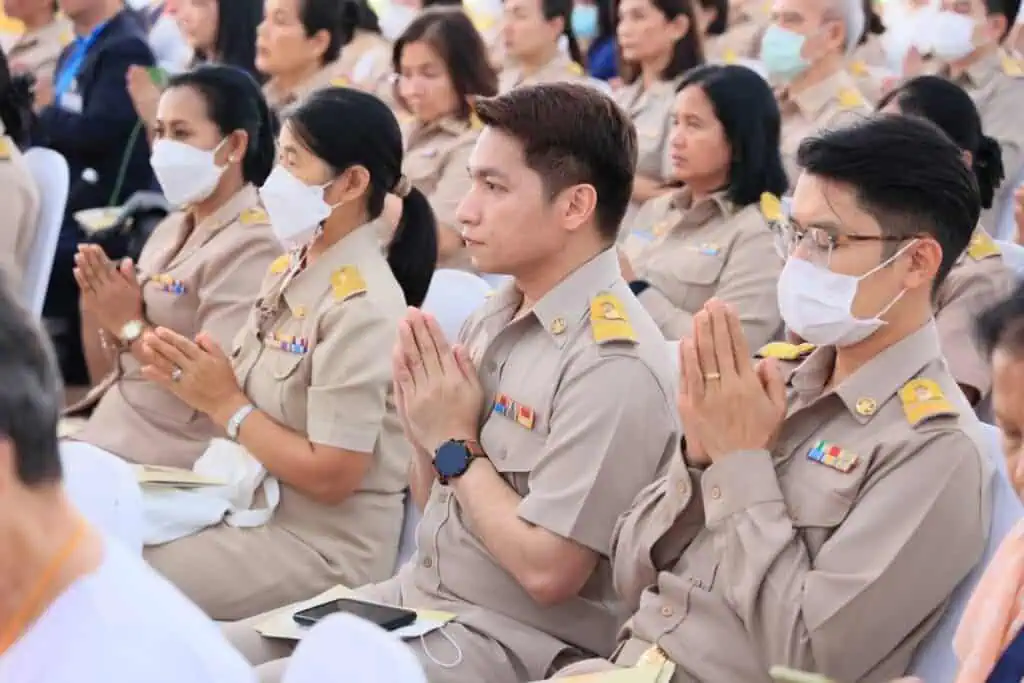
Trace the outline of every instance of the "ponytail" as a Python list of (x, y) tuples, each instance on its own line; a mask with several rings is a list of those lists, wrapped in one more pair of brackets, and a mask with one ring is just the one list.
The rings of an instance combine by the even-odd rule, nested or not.
[(973, 156), (972, 169), (976, 178), (983, 208), (990, 209), (993, 205), (996, 189), (1001, 185), (1005, 175), (1000, 144), (993, 138), (986, 136), (982, 136), (977, 152)]
[(276, 141), (279, 130), (279, 124), (276, 114), (270, 109), (265, 97), (261, 96), (255, 99), (259, 117), (259, 121), (254, 134), (250, 134), (250, 139), (242, 166), (243, 178), (248, 182), (261, 187), (271, 172), (275, 163), (276, 155)]
[(433, 211), (426, 196), (416, 188), (410, 188), (402, 201), (402, 214), (387, 251), (387, 261), (404, 294), (408, 306), (420, 307), (425, 299), (436, 265), (438, 249), (437, 224)]

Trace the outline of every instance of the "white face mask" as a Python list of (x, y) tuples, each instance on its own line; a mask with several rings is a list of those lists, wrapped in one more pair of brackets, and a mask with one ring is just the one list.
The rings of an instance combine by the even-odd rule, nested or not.
[(971, 17), (949, 11), (940, 11), (933, 19), (931, 25), (933, 53), (942, 60), (951, 61), (961, 59), (972, 53), (975, 49), (974, 40), (975, 22)]
[(282, 166), (276, 166), (259, 191), (262, 203), (267, 212), (275, 235), (286, 249), (292, 249), (306, 244), (313, 239), (324, 220), (328, 218), (335, 207), (327, 204), (323, 197), (324, 189), (330, 182), (320, 185), (307, 185)]
[(851, 311), (860, 282), (891, 263), (917, 240), (913, 240), (888, 259), (860, 277), (840, 274), (801, 258), (789, 257), (778, 281), (778, 301), (782, 318), (787, 328), (806, 341), (819, 346), (849, 346), (865, 340), (886, 323), (881, 317), (895, 305), (904, 294), (904, 289), (874, 317), (867, 319), (855, 318)]
[(907, 0), (889, 0), (883, 7), (883, 20), (886, 29), (881, 38), (887, 61), (887, 66), (897, 73), (901, 73), (904, 65), (904, 61), (911, 48), (915, 48), (923, 55), (932, 52), (932, 23), (938, 11), (934, 1), (920, 8), (911, 6)]
[(212, 150), (203, 150), (178, 141), (162, 139), (155, 142), (150, 160), (151, 166), (167, 200), (172, 206), (179, 207), (205, 200), (213, 193), (217, 186), (226, 166), (216, 166), (215, 155), (226, 140), (222, 141)]

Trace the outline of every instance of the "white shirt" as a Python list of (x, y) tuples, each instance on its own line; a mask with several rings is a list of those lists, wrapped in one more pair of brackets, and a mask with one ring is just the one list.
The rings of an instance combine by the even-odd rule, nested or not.
[(0, 658), (0, 683), (255, 683), (255, 673), (242, 656), (227, 643), (216, 625), (168, 582), (116, 542), (106, 542), (104, 560), (95, 572), (76, 581), (55, 601), (23, 637)]

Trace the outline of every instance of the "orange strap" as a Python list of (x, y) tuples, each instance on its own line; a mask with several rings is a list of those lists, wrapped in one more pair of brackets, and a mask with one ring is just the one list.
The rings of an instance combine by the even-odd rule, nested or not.
[(85, 536), (87, 526), (84, 521), (79, 523), (78, 527), (72, 536), (53, 557), (29, 592), (27, 597), (6, 625), (0, 631), (0, 655), (4, 654), (21, 636), (26, 627), (39, 610), (62, 569)]

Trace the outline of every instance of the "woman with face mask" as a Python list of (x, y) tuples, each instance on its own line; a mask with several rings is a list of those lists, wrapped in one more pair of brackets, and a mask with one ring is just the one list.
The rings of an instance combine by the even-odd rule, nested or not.
[(782, 266), (758, 204), (764, 192), (779, 196), (788, 186), (778, 149), (780, 115), (770, 87), (752, 70), (737, 65), (708, 65), (689, 72), (683, 79), (671, 114), (674, 122), (668, 138), (674, 177), (684, 188), (650, 201), (638, 212), (635, 231), (626, 238), (619, 260), (624, 277), (668, 340), (692, 337), (694, 316), (712, 297), (736, 307), (749, 343), (759, 348), (775, 335), (781, 323), (774, 291)]
[[(989, 368), (980, 348), (972, 342), (971, 333), (974, 317), (979, 309), (993, 304), (1007, 294), (1013, 286), (1014, 274), (1003, 260), (998, 248), (983, 227), (977, 226), (967, 249), (958, 259), (935, 296), (935, 316), (941, 342), (952, 374), (974, 405), (987, 395), (992, 384)], [(974, 171), (984, 209), (991, 208), (996, 189), (1002, 182), (1004, 174), (998, 141), (984, 135), (978, 112), (970, 97), (958, 86), (940, 77), (924, 76), (910, 80), (885, 97), (879, 105), (882, 111), (926, 118), (938, 126), (963, 150), (964, 162)]]
[[(221, 344), (204, 334), (192, 339), (162, 328), (146, 335), (145, 344), (152, 361), (145, 374), (217, 424), (280, 484), (279, 504), (266, 524), (249, 529), (222, 524), (145, 551), (146, 559), (216, 620), (238, 620), (302, 599), (337, 585), (356, 586), (390, 577), (396, 560), (411, 450), (393, 406), (391, 354), (406, 307), (422, 305), (436, 262), (436, 226), (428, 201), (402, 174), (402, 137), (395, 117), (380, 99), (355, 89), (329, 88), (310, 95), (282, 124), (276, 168), (259, 191), (276, 235), (289, 252), (272, 264), (249, 316), (232, 344)], [(402, 217), (385, 255), (380, 248), (381, 212), (388, 193), (402, 197)]]
[(484, 44), (466, 15), (459, 9), (440, 7), (426, 10), (411, 24), (394, 45), (392, 62), (397, 78), (395, 93), (399, 107), (409, 115), (403, 127), (406, 148), (403, 170), (413, 185), (429, 199), (438, 223), (438, 262), (441, 267), (470, 268), (455, 211), (470, 185), (467, 171), (468, 159), (479, 133), (469, 100), (475, 96), (493, 96), (497, 90), (497, 76), (487, 60)]
[(173, 329), (190, 338), (202, 332), (221, 344), (228, 344), (247, 317), (269, 264), (281, 253), (255, 189), (267, 178), (273, 162), (275, 126), (257, 83), (250, 76), (231, 67), (205, 66), (173, 78), (161, 97), (156, 119), (151, 163), (168, 201), (179, 209), (157, 227), (145, 245), (138, 264), (111, 262), (97, 245), (81, 245), (76, 258), (75, 276), (81, 289), (84, 344), (88, 367), (96, 387), (77, 408), (94, 407), (90, 420), (74, 437), (132, 462), (190, 468), (221, 428), (141, 373), (148, 360), (140, 342), (145, 331), (159, 326)]
[(638, 160), (630, 207), (622, 223), (624, 236), (632, 226), (636, 212), (643, 203), (668, 192), (673, 181), (671, 177), (667, 141), (671, 124), (669, 113), (673, 105), (677, 85), (686, 71), (704, 63), (703, 44), (693, 0), (618, 0), (615, 4), (616, 32), (620, 54), (620, 76), (624, 84), (615, 94), (616, 101), (627, 111), (637, 129)]

